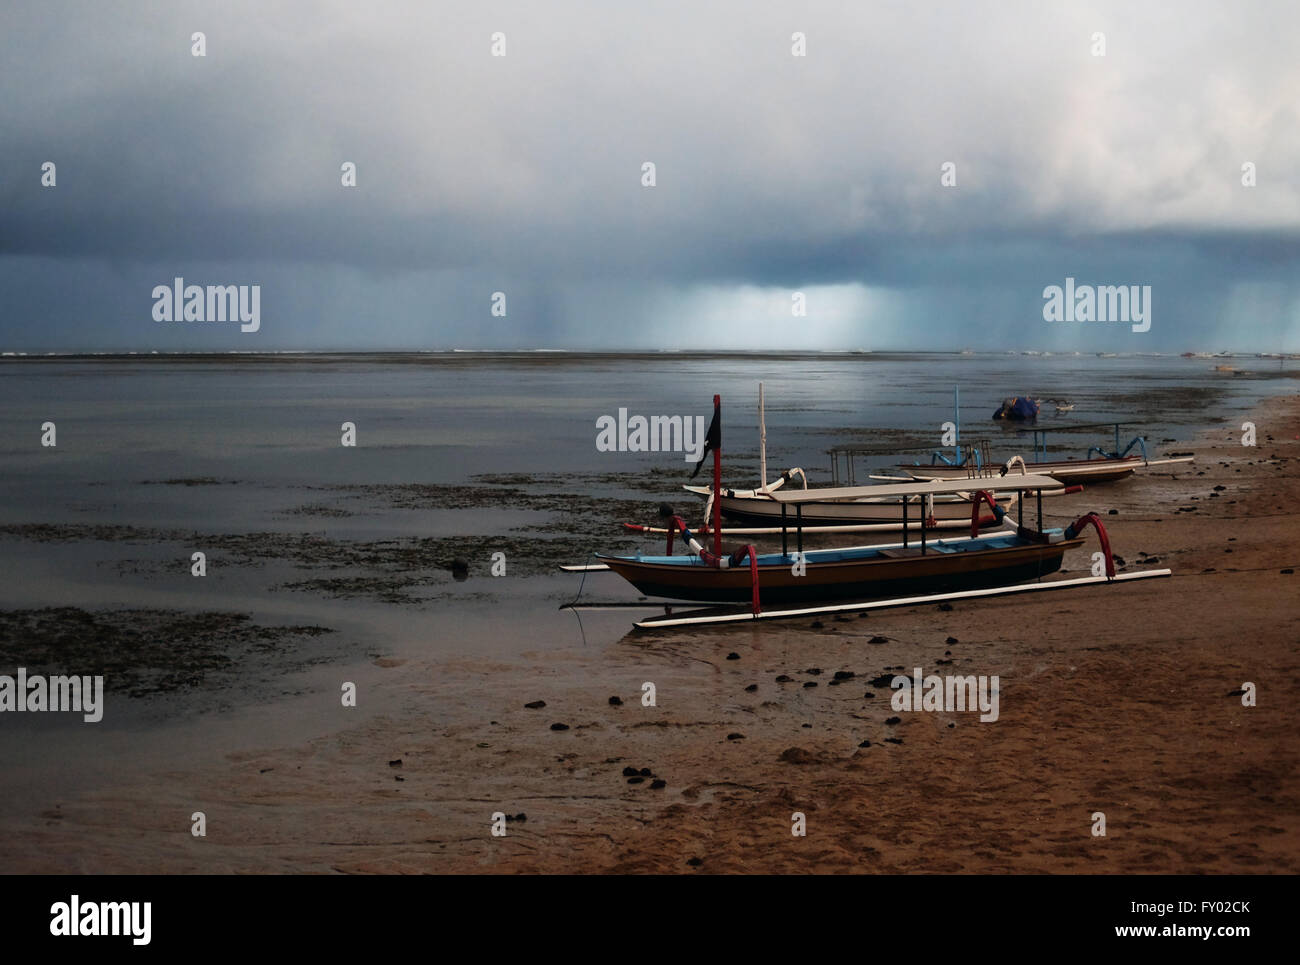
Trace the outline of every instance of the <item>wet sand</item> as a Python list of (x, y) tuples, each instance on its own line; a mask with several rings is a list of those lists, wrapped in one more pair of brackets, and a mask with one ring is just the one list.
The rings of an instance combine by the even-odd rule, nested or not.
[[(1300, 783), (1290, 702), (1300, 671), (1300, 574), (1281, 572), (1300, 567), (1300, 396), (1269, 401), (1256, 415), (1259, 447), (1242, 448), (1238, 428), (1225, 425), (1194, 446), (1197, 463), (1050, 501), (1054, 523), (1097, 508), (1129, 569), (1169, 566), (1173, 578), (849, 617), (627, 636), (612, 643), (489, 659), (379, 658), (360, 697), (371, 713), (354, 723), (340, 707), (337, 729), (301, 744), (265, 738), (265, 748), (153, 771), (119, 774), (117, 787), (38, 806), (5, 820), (2, 870), (25, 872), (902, 872), (1263, 873), (1300, 871)], [(999, 675), (1000, 718), (984, 724), (972, 713), (895, 713), (883, 674), (923, 672)], [(1066, 559), (1067, 575), (1082, 575), (1096, 542)], [(1259, 691), (1255, 708), (1233, 695), (1249, 680)], [(504, 838), (490, 833), (494, 811), (511, 815)], [(196, 809), (207, 815), (206, 838), (188, 833)], [(790, 835), (795, 811), (806, 814), (807, 836)], [(657, 707), (642, 706), (641, 686), (655, 684)], [(1098, 811), (1105, 813), (1106, 836), (1092, 834)], [(632, 621), (631, 611), (589, 619)]]

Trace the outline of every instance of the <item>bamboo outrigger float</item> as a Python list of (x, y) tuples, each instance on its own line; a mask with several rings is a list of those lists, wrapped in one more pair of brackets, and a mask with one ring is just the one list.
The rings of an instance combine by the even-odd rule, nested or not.
[[(1118, 580), (1104, 524), (1096, 513), (1086, 513), (1065, 529), (1042, 529), (1042, 495), (1066, 488), (1059, 480), (1035, 473), (1009, 477), (998, 485), (1017, 494), (1018, 518), (1014, 526), (988, 490), (977, 493), (972, 503), (969, 536), (929, 540), (924, 519), (916, 518), (920, 539), (911, 538), (908, 498), (950, 495), (964, 490), (958, 482), (912, 480), (894, 485), (771, 492), (769, 496), (781, 507), (781, 553), (759, 554), (752, 544), (723, 550), (720, 530), (720, 399), (715, 395), (715, 412), (709, 435), (714, 458), (714, 499), (712, 503), (712, 552), (702, 547), (679, 517), (673, 517), (668, 528), (665, 556), (596, 555), (597, 565), (563, 568), (570, 571), (612, 570), (648, 596), (707, 603), (749, 603), (749, 612), (656, 617), (636, 624), (645, 628), (836, 612), (1028, 590), (1014, 586), (1058, 572), (1065, 552), (1083, 546), (1082, 531), (1090, 525), (1097, 531), (1105, 561), (1105, 575), (1032, 586), (1038, 590)], [(901, 543), (804, 551), (804, 507), (812, 503), (854, 502), (868, 495), (901, 499), (903, 532)], [(1024, 520), (1024, 495), (1037, 493), (1038, 526), (1026, 527)], [(1003, 529), (979, 534), (981, 506), (987, 505)], [(771, 609), (771, 605), (823, 603), (853, 601), (813, 608)], [(689, 555), (673, 556), (674, 535), (680, 531)], [(1123, 575), (1125, 580), (1169, 575), (1169, 569)]]

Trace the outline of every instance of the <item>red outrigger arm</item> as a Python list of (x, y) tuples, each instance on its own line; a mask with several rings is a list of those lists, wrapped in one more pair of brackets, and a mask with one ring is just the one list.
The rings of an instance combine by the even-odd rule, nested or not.
[(988, 525), (988, 518), (981, 519), (979, 515), (982, 502), (986, 502), (993, 513), (993, 523), (1000, 523), (1005, 515), (1005, 511), (998, 506), (992, 493), (986, 490), (981, 490), (972, 495), (971, 539), (978, 537), (981, 524)]
[(667, 544), (665, 556), (673, 556), (674, 536), (675, 531), (680, 530), (683, 534), (683, 538), (689, 543), (691, 534), (685, 522), (680, 516), (674, 515), (669, 520), (667, 526)]
[(1077, 520), (1064, 530), (1065, 539), (1073, 539), (1090, 523), (1097, 531), (1106, 562), (1106, 574), (1109, 579), (1114, 579), (1116, 575), (1116, 570), (1109, 542), (1108, 535), (1100, 518), (1095, 512), (1089, 512)]

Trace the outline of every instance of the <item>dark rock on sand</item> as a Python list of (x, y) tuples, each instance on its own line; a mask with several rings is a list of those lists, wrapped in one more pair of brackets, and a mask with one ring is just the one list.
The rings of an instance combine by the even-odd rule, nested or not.
[(758, 688), (757, 684), (751, 684), (745, 688), (745, 691), (751, 693), (756, 692)]
[(623, 702), (620, 697), (616, 696), (611, 696), (608, 701), (610, 706), (622, 706)]
[(727, 735), (727, 741), (744, 739), (746, 735), (736, 732)]
[(656, 779), (650, 784), (651, 789), (659, 790), (660, 789), (664, 789), (666, 786), (666, 781), (662, 779)]
[(565, 731), (569, 730), (569, 725), (562, 723), (557, 722), (549, 726), (552, 731)]
[(897, 716), (893, 716), (885, 720), (885, 725), (895, 725), (901, 723), (901, 718)]
[(736, 652), (732, 652), (727, 655), (726, 660), (740, 660), (740, 655)]
[(636, 768), (629, 766), (625, 766), (622, 771), (622, 776), (627, 777), (638, 776), (639, 770)]
[(525, 704), (524, 706), (528, 709), (540, 709), (545, 707), (546, 705), (545, 701), (541, 700), (536, 700)]

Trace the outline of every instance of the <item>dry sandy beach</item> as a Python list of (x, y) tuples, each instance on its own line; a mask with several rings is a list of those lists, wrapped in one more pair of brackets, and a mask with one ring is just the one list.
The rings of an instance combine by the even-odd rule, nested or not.
[[(1193, 466), (1086, 490), (1051, 508), (1056, 519), (1097, 508), (1129, 570), (1170, 566), (1170, 579), (883, 612), (711, 630), (628, 635), (612, 644), (506, 659), (429, 662), (379, 658), (373, 685), (393, 711), (300, 742), (266, 734), (265, 749), (201, 760), (177, 771), (119, 774), (116, 786), (8, 818), (2, 868), (12, 872), (309, 872), (313, 873), (858, 872), (1293, 873), (1300, 869), (1300, 783), (1292, 702), (1300, 671), (1300, 518), (1300, 396), (1269, 401), (1256, 415), (1258, 447), (1243, 448), (1239, 426), (1223, 425), (1198, 442)], [(884, 675), (922, 670), (1000, 676), (1000, 718), (988, 724), (969, 713), (894, 713)], [(189, 834), (190, 813), (207, 814), (207, 837)], [(504, 838), (490, 833), (494, 811), (511, 815)], [(1257, 686), (1257, 707), (1232, 694), (1248, 681)], [(1084, 550), (1065, 561), (1073, 576), (1088, 568)], [(641, 685), (655, 684), (658, 706), (641, 706)], [(807, 836), (791, 835), (792, 813), (806, 814)], [(1106, 836), (1091, 833), (1097, 811), (1105, 813)]]

